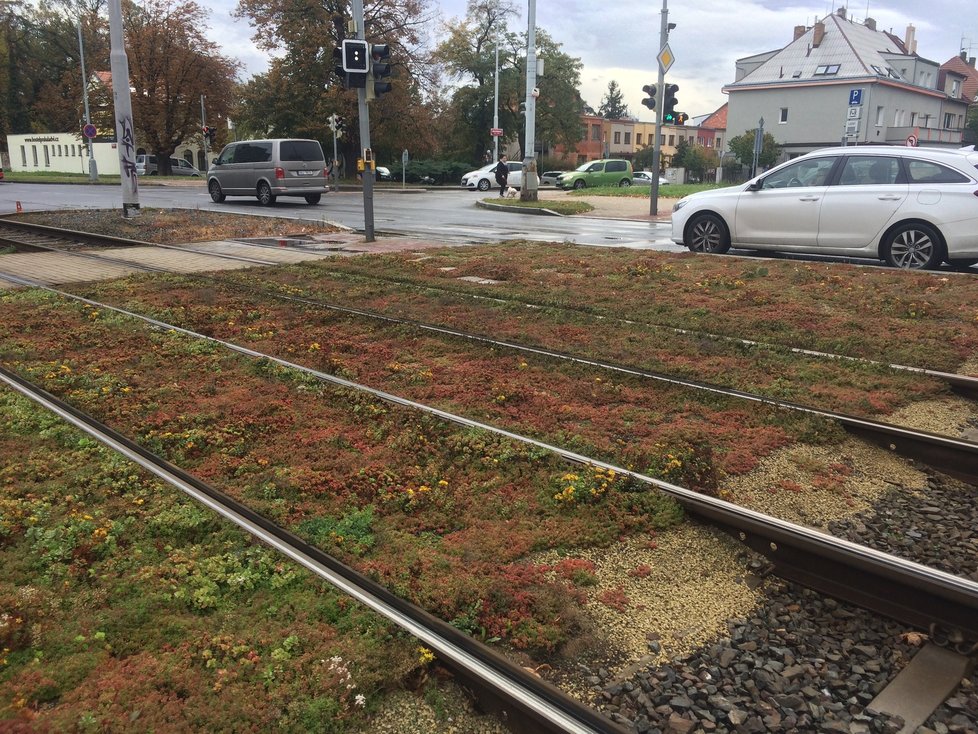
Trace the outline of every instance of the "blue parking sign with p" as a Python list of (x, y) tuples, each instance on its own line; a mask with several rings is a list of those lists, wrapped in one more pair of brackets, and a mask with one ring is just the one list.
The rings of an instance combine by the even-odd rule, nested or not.
[(862, 104), (862, 95), (863, 91), (862, 87), (857, 89), (851, 89), (849, 96), (849, 106), (857, 106)]

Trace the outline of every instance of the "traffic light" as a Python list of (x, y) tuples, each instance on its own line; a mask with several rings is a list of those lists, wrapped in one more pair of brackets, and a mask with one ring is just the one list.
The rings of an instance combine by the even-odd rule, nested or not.
[(648, 97), (642, 100), (642, 104), (651, 110), (654, 110), (656, 103), (655, 97), (657, 90), (655, 84), (647, 84), (641, 88), (648, 96)]
[(390, 48), (388, 44), (370, 44), (370, 64), (366, 89), (366, 96), (368, 101), (377, 98), (391, 91), (392, 85), (388, 78), (391, 74), (391, 66), (389, 62), (390, 54)]
[(216, 141), (217, 128), (212, 126), (208, 128), (208, 137), (211, 144), (213, 145)]
[(685, 125), (686, 121), (689, 119), (687, 113), (677, 113), (675, 116), (675, 125)]
[(675, 108), (678, 101), (675, 95), (679, 88), (677, 84), (668, 84), (664, 86), (663, 103), (663, 122), (673, 125), (676, 121), (676, 115)]
[[(344, 39), (341, 45), (333, 49), (334, 72), (345, 89), (365, 88), (367, 79), (367, 63), (366, 42), (353, 39)], [(352, 61), (356, 65), (362, 66), (362, 71), (350, 71), (348, 61)]]
[(369, 71), (368, 49), (368, 45), (366, 41), (358, 39), (344, 39), (342, 43), (342, 66), (344, 71), (350, 73), (365, 73)]

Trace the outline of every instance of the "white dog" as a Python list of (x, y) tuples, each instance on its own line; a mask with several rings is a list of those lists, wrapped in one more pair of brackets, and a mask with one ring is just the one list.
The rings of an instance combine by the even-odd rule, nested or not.
[(505, 193), (505, 197), (513, 199), (517, 196), (518, 190), (512, 187), (507, 187)]

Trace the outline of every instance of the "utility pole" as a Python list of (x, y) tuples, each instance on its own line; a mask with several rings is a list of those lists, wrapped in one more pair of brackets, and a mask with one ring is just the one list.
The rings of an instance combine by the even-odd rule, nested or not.
[(117, 149), (120, 161), (120, 168), (123, 199), (123, 218), (137, 217), (139, 212), (138, 185), (135, 167), (135, 137), (131, 103), (128, 60), (124, 47), (121, 0), (109, 0), (108, 4), (110, 31), (110, 66), (112, 81)]
[[(650, 190), (650, 216), (656, 216), (658, 212), (658, 181), (661, 174), (660, 170), (661, 154), (661, 133), (665, 103), (664, 86), (665, 68), (660, 57), (658, 63), (657, 97), (659, 101), (659, 109), (656, 114), (655, 135), (653, 150), (653, 172)], [(668, 18), (667, 0), (662, 0), (662, 6), (660, 24), (660, 56), (667, 46), (669, 29)]]
[[(372, 156), (369, 125), (369, 117), (366, 88), (359, 88), (357, 92), (358, 98), (359, 130), (363, 162), (362, 181), (364, 208), (365, 242), (374, 242), (374, 222), (373, 199), (374, 170), (372, 164)], [(354, 38), (365, 41), (363, 0), (352, 0), (353, 21), (355, 25), (354, 32)], [(373, 80), (373, 75), (368, 73), (367, 84), (371, 84)], [(368, 47), (368, 69), (372, 62)]]
[[(494, 105), (493, 128), (498, 130), (499, 124), (498, 114), (499, 102), (499, 42), (497, 37), (495, 45), (495, 63), (494, 86)], [(493, 137), (493, 155), (492, 162), (498, 162), (499, 158), (499, 136), (494, 134)]]
[[(84, 49), (82, 33), (81, 22), (77, 21), (77, 27), (80, 55), (85, 122), (86, 126), (91, 125), (90, 111), (87, 91), (88, 87), (88, 80), (86, 72), (84, 57)], [(98, 179), (97, 163), (94, 157), (92, 138), (86, 137), (89, 162), (89, 175), (91, 183), (96, 183)]]
[(539, 93), (536, 86), (537, 65), (535, 43), (535, 14), (536, 0), (528, 0), (528, 41), (526, 61), (526, 103), (524, 166), (520, 200), (527, 201), (538, 201), (538, 191), (537, 164), (535, 156), (535, 111), (536, 99)]

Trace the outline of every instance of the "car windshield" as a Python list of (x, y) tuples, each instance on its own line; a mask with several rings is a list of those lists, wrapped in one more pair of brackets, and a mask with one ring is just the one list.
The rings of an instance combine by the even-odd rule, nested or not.
[(591, 162), (586, 162), (574, 170), (576, 171), (583, 172), (588, 170), (589, 168), (592, 164)]

